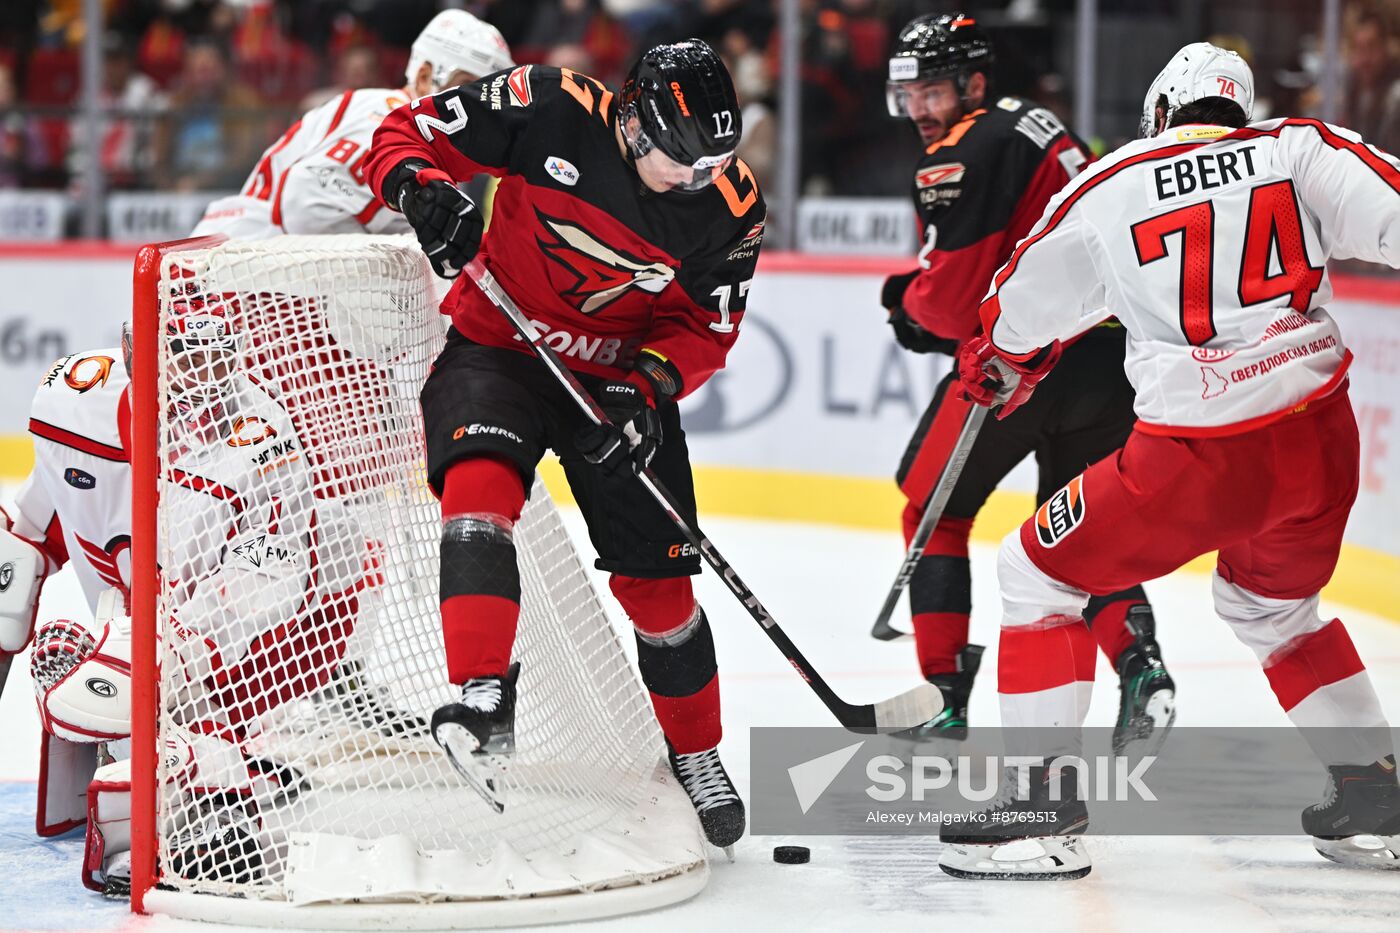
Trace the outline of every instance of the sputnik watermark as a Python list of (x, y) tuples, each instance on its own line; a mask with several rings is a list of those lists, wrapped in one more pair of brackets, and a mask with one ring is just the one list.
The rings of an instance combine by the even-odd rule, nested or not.
[(1101, 835), (1297, 835), (1299, 811), (1318, 802), (1326, 754), (1355, 754), (1355, 748), (1400, 747), (1400, 730), (1248, 727), (1175, 728), (1165, 743), (1134, 742), (1120, 748), (1120, 737), (1112, 728), (973, 729), (960, 741), (879, 736), (859, 737), (839, 729), (758, 727), (750, 733), (750, 827), (754, 833), (778, 835), (867, 835), (927, 833), (937, 824), (1050, 822), (1071, 794), (1086, 805), (1091, 817), (1088, 832)]
[(1048, 798), (1053, 801), (1065, 799), (1064, 774), (1072, 773), (1077, 783), (1077, 797), (1084, 800), (1125, 802), (1136, 800), (1156, 802), (1157, 798), (1142, 778), (1157, 760), (1156, 755), (1133, 759), (1120, 756), (1093, 756), (1092, 765), (1083, 757), (1063, 755), (1048, 760), (1042, 756), (959, 756), (952, 758), (916, 754), (909, 761), (893, 755), (877, 755), (866, 761), (865, 775), (871, 783), (865, 789), (866, 795), (878, 802), (912, 801), (921, 803), (932, 793), (949, 789), (956, 781), (956, 792), (961, 799), (972, 802), (984, 802), (995, 798), (1013, 779), (1016, 783), (1013, 800), (1030, 800), (1031, 769), (1048, 765)]

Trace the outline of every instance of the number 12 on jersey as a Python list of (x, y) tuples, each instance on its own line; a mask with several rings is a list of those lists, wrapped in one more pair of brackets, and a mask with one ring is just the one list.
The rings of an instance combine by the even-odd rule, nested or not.
[[(1302, 314), (1307, 311), (1311, 296), (1321, 284), (1323, 269), (1309, 264), (1293, 183), (1286, 180), (1255, 187), (1251, 192), (1238, 291), (1240, 306), (1247, 306), (1288, 295), (1290, 307)], [(1211, 201), (1189, 205), (1135, 224), (1131, 229), (1139, 265), (1148, 265), (1167, 256), (1167, 237), (1181, 233), (1180, 323), (1184, 334), (1191, 345), (1202, 345), (1215, 336), (1213, 285), (1215, 210)], [(1276, 252), (1278, 273), (1269, 275), (1270, 259)]]

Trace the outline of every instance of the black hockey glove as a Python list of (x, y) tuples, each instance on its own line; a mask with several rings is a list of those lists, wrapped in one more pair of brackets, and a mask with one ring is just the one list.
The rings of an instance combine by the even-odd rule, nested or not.
[(659, 415), (643, 391), (635, 384), (625, 381), (605, 381), (598, 386), (594, 396), (612, 424), (590, 425), (580, 431), (576, 438), (576, 447), (589, 462), (599, 465), (605, 472), (614, 473), (625, 466), (638, 475), (648, 466), (662, 442), (662, 430)]
[(903, 306), (905, 291), (922, 270), (917, 269), (912, 271), (887, 277), (881, 291), (881, 305), (890, 312), (889, 322), (894, 331), (897, 342), (906, 349), (918, 353), (938, 352), (953, 355), (957, 349), (957, 341), (940, 338), (925, 329), (910, 318)]
[(893, 329), (897, 342), (906, 349), (918, 353), (943, 353), (951, 356), (956, 354), (958, 345), (956, 340), (941, 338), (927, 330), (910, 318), (905, 310), (901, 307), (893, 310), (890, 315), (889, 322)]
[(387, 202), (402, 212), (412, 227), (436, 274), (445, 279), (455, 279), (478, 251), (484, 230), (482, 214), (472, 200), (460, 191), (447, 173), (417, 161), (409, 160), (396, 167), (386, 179), (384, 186)]
[(922, 270), (916, 269), (907, 273), (892, 275), (885, 280), (881, 293), (881, 305), (888, 310), (892, 311), (902, 307), (904, 294), (908, 287)]

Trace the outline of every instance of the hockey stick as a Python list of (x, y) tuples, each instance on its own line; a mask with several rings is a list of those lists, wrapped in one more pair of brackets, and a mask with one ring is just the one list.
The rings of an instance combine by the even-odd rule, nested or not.
[[(953, 448), (950, 452), (937, 481), (926, 500), (921, 519), (911, 539), (905, 556), (870, 633), (873, 638), (884, 641), (890, 641), (911, 635), (890, 625), (890, 619), (923, 554), (924, 550), (945, 508), (990, 409), (973, 403), (967, 412)], [(948, 392), (957, 391), (957, 382), (949, 384)]]
[[(990, 409), (973, 403), (965, 415), (960, 431), (936, 482), (926, 500), (922, 517), (913, 535), (893, 584), (869, 634), (877, 640), (890, 641), (913, 635), (890, 626), (889, 620), (922, 555), (935, 527), (940, 519)], [(1109, 319), (1111, 315), (1105, 307), (1083, 317), (1073, 340)], [(993, 362), (1003, 383), (999, 398), (1008, 398), (1019, 382), (1019, 376), (1006, 367)], [(956, 391), (956, 381), (949, 385), (948, 391)]]
[[(841, 699), (806, 659), (732, 567), (702, 532), (684, 519), (674, 499), (649, 468), (644, 470), (637, 477), (671, 520), (720, 577), (798, 673), (845, 728), (861, 732), (900, 732), (933, 719), (943, 708), (943, 699), (939, 689), (927, 683), (875, 704), (855, 705)], [(491, 301), (501, 310), (521, 337), (591, 421), (597, 425), (609, 425), (606, 414), (523, 314), (478, 258), (473, 260), (464, 270)]]

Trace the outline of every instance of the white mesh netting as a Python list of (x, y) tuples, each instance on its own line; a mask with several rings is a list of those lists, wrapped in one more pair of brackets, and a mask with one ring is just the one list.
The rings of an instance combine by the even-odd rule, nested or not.
[(515, 659), (522, 663), (516, 726), (517, 752), (506, 781), (507, 809), (498, 815), (463, 784), (426, 732), (426, 718), (455, 695), (446, 679), (437, 603), (440, 514), (424, 480), (418, 392), (444, 333), (421, 252), (410, 240), (365, 237), (289, 238), (168, 252), (161, 264), (158, 319), (136, 325), (157, 328), (161, 356), (158, 652), (161, 674), (157, 818), (160, 890), (292, 905), (360, 900), (420, 903), (595, 891), (685, 877), (690, 894), (704, 882), (704, 853), (693, 811), (661, 762), (661, 739), (643, 692), (546, 492), (538, 483), (516, 533), (524, 596)]

